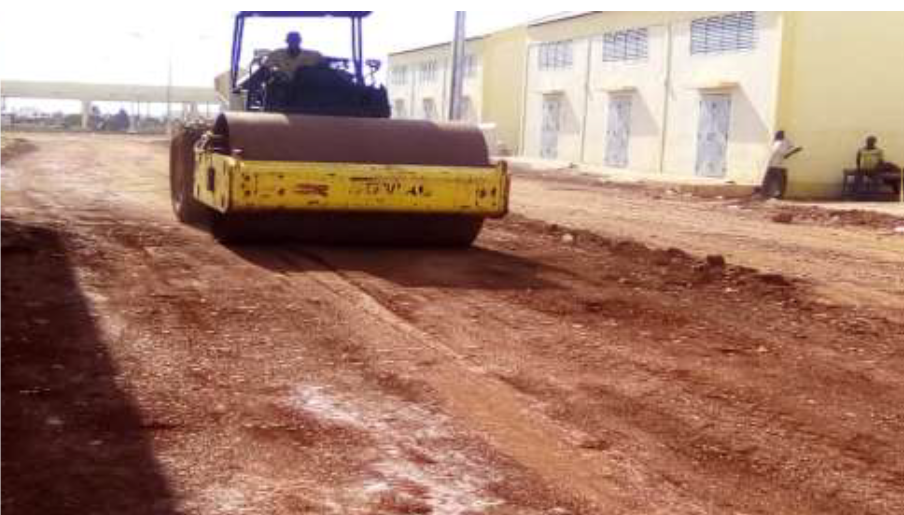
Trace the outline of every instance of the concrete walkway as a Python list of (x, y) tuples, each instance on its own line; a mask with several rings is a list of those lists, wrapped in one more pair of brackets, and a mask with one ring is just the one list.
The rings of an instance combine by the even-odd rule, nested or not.
[(826, 201), (824, 202), (786, 202), (789, 204), (800, 206), (813, 206), (828, 210), (845, 211), (855, 210), (860, 211), (868, 211), (886, 214), (893, 216), (904, 218), (904, 203), (896, 202), (865, 202), (843, 201)]
[(570, 173), (575, 175), (596, 178), (603, 182), (630, 184), (642, 184), (665, 189), (672, 189), (681, 193), (691, 193), (698, 196), (731, 198), (751, 196), (759, 185), (740, 184), (727, 180), (693, 176), (644, 172), (633, 170), (608, 167), (601, 165), (523, 157), (508, 157), (504, 159), (509, 162), (515, 171), (541, 173)]
[[(591, 164), (580, 164), (571, 162), (524, 157), (505, 158), (512, 166), (513, 171), (522, 173), (543, 175), (550, 174), (569, 174), (579, 177), (593, 178), (603, 182), (622, 184), (635, 184), (670, 190), (680, 193), (690, 193), (699, 197), (743, 198), (754, 194), (759, 185), (739, 184), (726, 180), (692, 176), (643, 172), (627, 169), (620, 169)], [(904, 203), (890, 202), (860, 202), (835, 200), (833, 201), (782, 201), (780, 203), (797, 206), (811, 206), (840, 211), (852, 210), (869, 211), (887, 214), (904, 218)]]

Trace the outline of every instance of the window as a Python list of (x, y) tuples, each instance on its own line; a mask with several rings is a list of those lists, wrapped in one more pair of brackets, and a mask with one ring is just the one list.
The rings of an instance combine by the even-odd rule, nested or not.
[(408, 66), (397, 66), (393, 67), (390, 73), (390, 80), (391, 84), (396, 85), (403, 85), (407, 83), (408, 79)]
[(756, 14), (752, 12), (739, 12), (730, 14), (697, 19), (691, 22), (691, 54), (702, 54), (752, 50), (756, 47)]
[(425, 62), (420, 64), (419, 72), (420, 72), (419, 78), (421, 83), (436, 82), (438, 75), (438, 64), (436, 60)]
[(608, 33), (603, 36), (603, 61), (608, 62), (629, 61), (646, 60), (648, 57), (648, 29), (641, 28)]
[(404, 100), (398, 99), (394, 102), (393, 113), (395, 118), (407, 118), (407, 112)]
[(427, 120), (433, 121), (438, 119), (438, 115), (434, 99), (430, 98), (425, 98), (422, 105), (423, 107), (423, 118)]
[(566, 41), (550, 42), (540, 44), (538, 53), (539, 61), (539, 66), (540, 70), (570, 68), (573, 63), (572, 41)]

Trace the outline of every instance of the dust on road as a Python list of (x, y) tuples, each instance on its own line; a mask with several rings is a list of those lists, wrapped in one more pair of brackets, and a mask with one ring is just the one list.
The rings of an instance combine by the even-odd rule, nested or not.
[[(516, 216), (491, 224), (476, 248), (468, 251), (342, 249), (297, 246), (226, 248), (172, 221), (168, 208), (165, 146), (143, 138), (55, 136), (35, 138), (36, 149), (3, 164), (3, 509), (13, 513), (448, 513), (891, 514), (904, 512), (904, 344), (894, 288), (879, 281), (899, 261), (875, 232), (843, 229), (864, 248), (839, 248), (832, 228), (780, 226), (778, 238), (751, 232), (773, 227), (754, 214), (725, 209), (707, 218), (698, 204), (565, 188), (551, 181), (516, 181)], [(822, 279), (844, 268), (833, 258), (816, 259), (826, 247), (847, 259), (866, 261), (883, 256), (868, 274), (842, 276), (862, 300), (872, 295), (883, 302), (863, 308), (828, 300)], [(770, 258), (770, 245), (781, 246), (782, 260)], [(683, 251), (729, 256), (706, 260)]]

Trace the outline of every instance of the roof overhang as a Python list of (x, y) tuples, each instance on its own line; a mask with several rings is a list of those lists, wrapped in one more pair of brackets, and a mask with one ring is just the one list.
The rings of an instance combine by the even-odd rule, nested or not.
[[(407, 54), (430, 50), (450, 47), (453, 42), (449, 41), (409, 49), (392, 52), (389, 52), (388, 56), (399, 56)], [(478, 35), (469, 37), (466, 39), (466, 43), (475, 43), (483, 40), (487, 38), (487, 35)]]
[(566, 21), (598, 13), (603, 11), (568, 11), (548, 16), (531, 21), (526, 25), (529, 27), (534, 27)]
[(564, 88), (558, 87), (551, 87), (549, 88), (540, 88), (532, 91), (534, 94), (545, 95), (563, 95), (567, 92)]
[(626, 94), (635, 93), (638, 89), (636, 85), (630, 84), (620, 84), (617, 83), (613, 84), (606, 84), (595, 89), (605, 92), (609, 94)]
[(730, 90), (740, 88), (740, 83), (736, 80), (702, 80), (700, 81), (694, 81), (687, 85), (688, 89), (695, 89), (703, 92), (708, 91)]

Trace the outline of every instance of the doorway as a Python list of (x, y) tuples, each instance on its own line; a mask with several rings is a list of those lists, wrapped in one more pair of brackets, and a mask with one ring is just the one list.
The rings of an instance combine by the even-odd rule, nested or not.
[(703, 94), (700, 103), (700, 115), (699, 122), (696, 172), (698, 176), (717, 178), (724, 178), (727, 171), (727, 163), (726, 158), (730, 126), (731, 94)]
[(609, 105), (605, 162), (606, 166), (617, 168), (627, 168), (629, 163), (628, 153), (630, 137), (632, 102), (632, 97), (628, 95), (611, 96)]
[(562, 96), (559, 94), (543, 96), (542, 117), (541, 138), (540, 157), (546, 159), (558, 159), (559, 133), (561, 126), (562, 102)]

